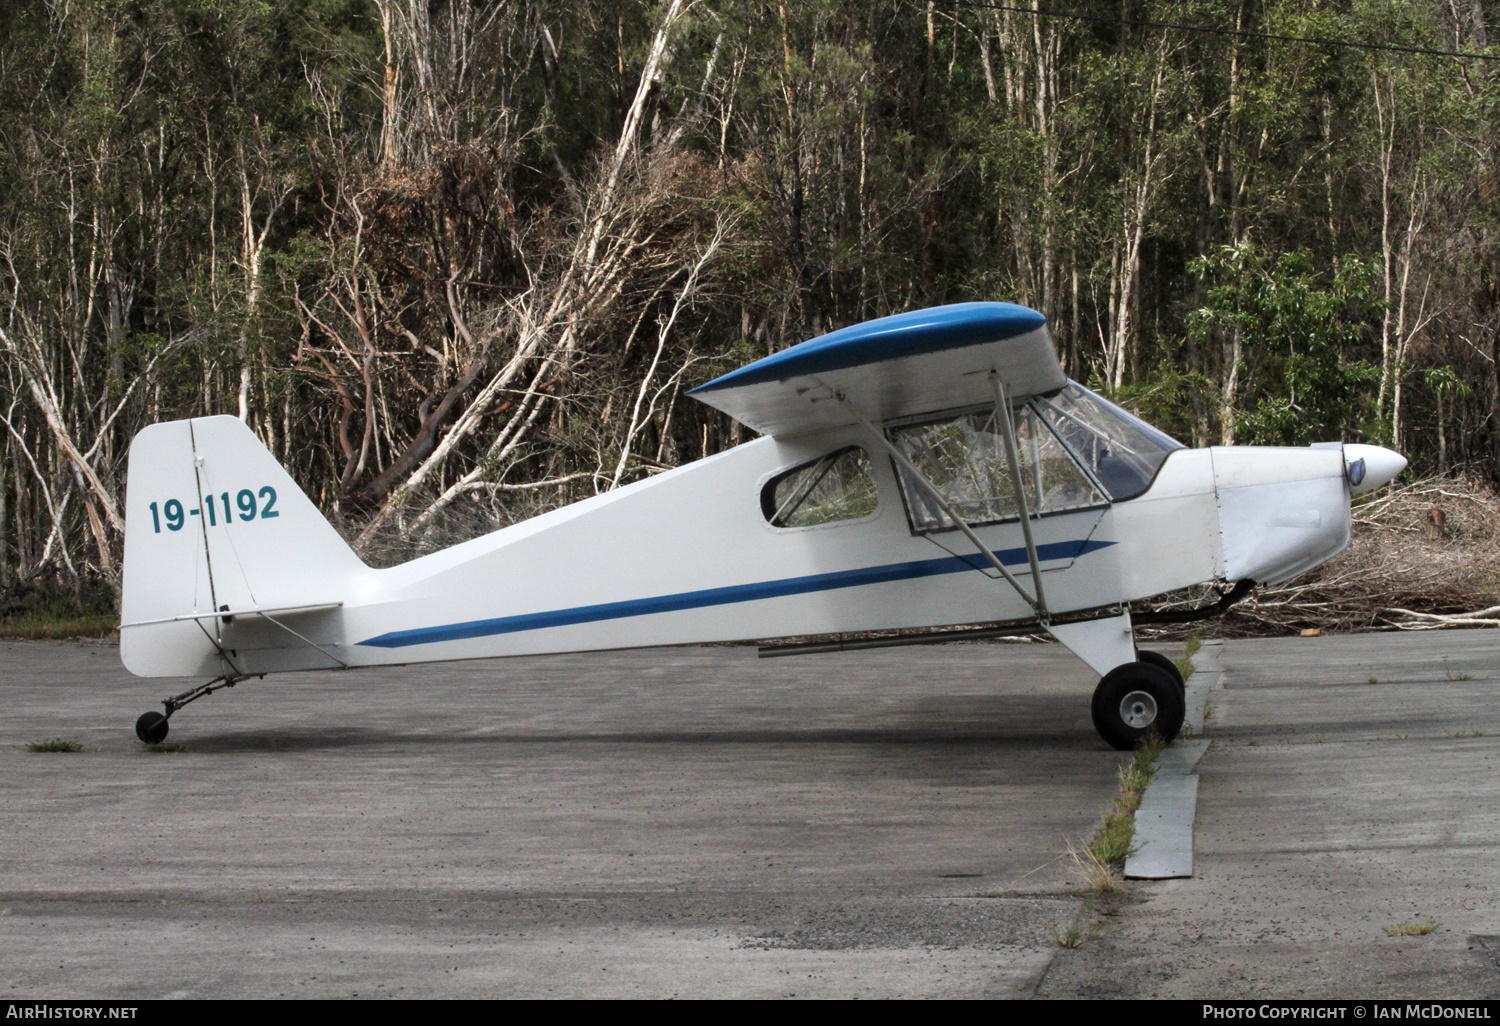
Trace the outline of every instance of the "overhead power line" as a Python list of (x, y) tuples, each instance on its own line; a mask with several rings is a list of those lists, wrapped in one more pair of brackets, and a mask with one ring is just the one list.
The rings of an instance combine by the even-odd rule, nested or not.
[(958, 6), (1007, 11), (1037, 16), (1109, 24), (1179, 30), (1199, 33), (1321, 45), (1380, 51), (1386, 51), (1495, 61), (1500, 59), (1500, 55), (1362, 42), (1321, 37), (1306, 37), (1237, 29), (1146, 20), (1117, 18), (1076, 12), (1024, 7), (970, 0), (934, 0), (947, 6)]

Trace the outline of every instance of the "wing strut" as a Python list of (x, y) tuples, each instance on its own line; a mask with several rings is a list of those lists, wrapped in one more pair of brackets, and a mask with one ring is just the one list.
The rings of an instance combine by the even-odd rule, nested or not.
[[(1042, 600), (1035, 548), (1032, 542), (1028, 523), (1025, 533), (1029, 555), (1037, 588), (1036, 597), (1029, 593), (996, 556), (979, 538), (971, 527), (935, 485), (931, 483), (889, 439), (860, 414), (841, 391), (836, 393), (836, 398), (856, 421), (933, 499), (953, 521), (986, 560), (994, 567), (1033, 610), (1044, 627), (1051, 619)], [(1008, 452), (1013, 483), (1019, 493), (1021, 486), (1013, 451)], [(1026, 523), (1023, 504), (1023, 525)], [(1008, 444), (1011, 436), (1007, 433)], [(1005, 431), (1009, 431), (1008, 422)]]
[[(996, 402), (995, 417), (1001, 426), (1009, 471), (1011, 476), (1036, 596), (1034, 606), (1041, 617), (1046, 617), (1046, 603), (1040, 574), (1037, 550), (1033, 537), (1030, 518), (1020, 472), (1011, 407), (998, 374), (991, 370), (990, 379)], [(1038, 499), (1041, 500), (1039, 477)]]

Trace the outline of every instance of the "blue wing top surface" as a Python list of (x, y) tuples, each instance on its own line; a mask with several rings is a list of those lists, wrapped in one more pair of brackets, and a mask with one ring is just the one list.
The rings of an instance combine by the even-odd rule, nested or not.
[(849, 326), (791, 347), (722, 376), (689, 393), (755, 429), (773, 435), (798, 435), (854, 422), (833, 396), (839, 391), (866, 417), (876, 422), (983, 402), (992, 395), (988, 371), (997, 372), (1010, 394), (1019, 396), (1054, 390), (1066, 382), (1040, 313), (1027, 307), (1001, 302), (971, 302), (908, 312)]

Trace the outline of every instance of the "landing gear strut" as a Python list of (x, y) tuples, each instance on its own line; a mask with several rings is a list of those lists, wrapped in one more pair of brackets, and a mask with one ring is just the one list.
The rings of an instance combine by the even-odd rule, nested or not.
[(165, 714), (151, 711), (142, 714), (136, 722), (135, 728), (138, 738), (146, 744), (158, 744), (167, 737), (169, 730), (169, 719), (177, 710), (194, 701), (224, 688), (230, 688), (248, 678), (241, 676), (223, 675), (211, 681), (164, 700)]
[(1165, 742), (1173, 740), (1181, 729), (1185, 718), (1185, 695), (1183, 687), (1174, 676), (1155, 663), (1144, 658), (1150, 653), (1141, 653), (1143, 660), (1118, 666), (1105, 675), (1096, 689), (1092, 703), (1092, 718), (1099, 735), (1114, 748), (1129, 751), (1148, 736), (1153, 734)]

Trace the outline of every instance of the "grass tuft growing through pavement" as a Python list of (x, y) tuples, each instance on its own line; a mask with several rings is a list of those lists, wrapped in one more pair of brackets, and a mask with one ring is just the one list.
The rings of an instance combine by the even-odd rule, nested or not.
[(1441, 927), (1441, 923), (1427, 919), (1419, 921), (1399, 921), (1388, 927), (1383, 927), (1382, 931), (1388, 936), (1396, 937), (1423, 936), (1433, 933)]
[(1202, 647), (1202, 635), (1196, 633), (1187, 640), (1184, 654), (1181, 658), (1174, 660), (1174, 664), (1181, 675), (1184, 682), (1190, 679), (1195, 670), (1192, 658)]
[(1079, 874), (1092, 889), (1105, 893), (1115, 890), (1118, 884), (1117, 874), (1133, 850), (1132, 844), (1135, 830), (1134, 815), (1141, 803), (1145, 790), (1157, 772), (1155, 762), (1164, 747), (1164, 742), (1152, 735), (1140, 744), (1129, 761), (1121, 764), (1119, 770), (1120, 790), (1112, 810), (1106, 817), (1087, 846), (1080, 851), (1070, 845), (1068, 852)]
[(28, 743), (25, 747), (28, 752), (39, 753), (74, 753), (84, 751), (83, 745), (77, 740), (54, 737)]
[(1109, 893), (1117, 890), (1118, 882), (1114, 865), (1101, 860), (1095, 853), (1093, 845), (1077, 848), (1069, 841), (1066, 853), (1073, 863), (1074, 871), (1090, 889), (1102, 893)]
[(1444, 666), (1446, 679), (1452, 682), (1468, 681), (1473, 679), (1472, 675), (1463, 671), (1453, 669), (1449, 664), (1448, 658), (1445, 655), (1442, 660)]
[(1058, 947), (1069, 949), (1077, 949), (1097, 936), (1097, 931), (1085, 929), (1075, 922), (1061, 929), (1055, 929), (1053, 933), (1054, 941)]
[(187, 744), (179, 742), (161, 742), (157, 743), (141, 743), (141, 750), (147, 753), (157, 754), (176, 753), (186, 753), (192, 751)]

